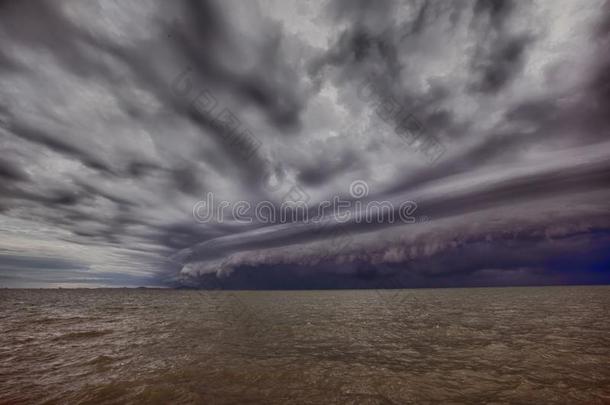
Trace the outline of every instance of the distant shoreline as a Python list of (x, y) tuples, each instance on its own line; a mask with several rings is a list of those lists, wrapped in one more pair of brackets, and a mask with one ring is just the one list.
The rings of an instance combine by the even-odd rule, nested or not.
[(265, 292), (316, 291), (364, 291), (387, 290), (448, 290), (471, 289), (496, 289), (519, 288), (574, 287), (610, 287), (610, 284), (551, 284), (547, 285), (517, 285), (495, 286), (457, 286), (445, 287), (441, 286), (435, 287), (420, 287), (398, 288), (327, 288), (305, 289), (241, 289), (237, 288), (217, 289), (208, 289), (192, 287), (73, 287), (0, 287), (0, 290), (51, 290), (55, 291), (62, 290), (69, 290), (73, 291), (84, 290), (149, 290), (172, 291), (233, 291), (256, 292)]

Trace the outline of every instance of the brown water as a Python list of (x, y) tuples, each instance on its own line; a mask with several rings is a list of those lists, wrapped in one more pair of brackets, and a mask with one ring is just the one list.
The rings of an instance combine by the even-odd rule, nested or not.
[(371, 291), (265, 292), (213, 292), (154, 290), (0, 290), (0, 403), (94, 403), (311, 404), (550, 403), (610, 404), (610, 287), (550, 287), (532, 288), (408, 290), (379, 293)]

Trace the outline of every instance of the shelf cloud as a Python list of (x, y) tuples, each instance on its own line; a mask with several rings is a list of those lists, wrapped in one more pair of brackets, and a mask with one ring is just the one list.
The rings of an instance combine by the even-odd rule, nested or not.
[[(205, 287), (211, 279), (221, 280), (227, 288), (386, 288), (391, 277), (402, 287), (609, 283), (610, 225), (607, 202), (610, 196), (610, 2), (593, 0), (582, 4), (571, 1), (414, 0), (248, 1), (57, 1), (0, 1), (0, 284), (7, 286), (127, 286)], [(318, 224), (295, 219), (288, 222), (239, 221), (227, 211), (221, 221), (196, 221), (193, 210), (208, 192), (223, 201), (278, 207), (287, 202), (304, 203), (312, 210), (337, 197), (352, 202), (388, 202), (393, 208), (408, 200), (416, 204), (411, 223), (389, 221), (384, 215), (372, 223), (355, 220), (361, 211), (342, 221), (330, 215)], [(366, 194), (354, 197), (350, 184), (366, 184)]]

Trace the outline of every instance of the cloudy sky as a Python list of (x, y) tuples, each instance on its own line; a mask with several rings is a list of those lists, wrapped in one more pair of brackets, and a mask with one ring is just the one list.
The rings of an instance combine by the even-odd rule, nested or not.
[[(610, 3), (600, 0), (454, 0), (359, 0), (157, 1), (0, 0), (0, 285), (5, 287), (154, 286), (208, 286), (220, 281), (225, 288), (295, 288), (424, 287), (589, 283), (610, 283)], [(382, 218), (374, 223), (328, 219), (323, 225), (304, 222), (242, 221), (230, 215), (203, 222), (193, 214), (209, 192), (217, 201), (279, 204), (303, 200), (311, 209), (338, 196), (353, 201), (352, 184), (367, 186), (361, 201), (415, 202), (412, 224)]]

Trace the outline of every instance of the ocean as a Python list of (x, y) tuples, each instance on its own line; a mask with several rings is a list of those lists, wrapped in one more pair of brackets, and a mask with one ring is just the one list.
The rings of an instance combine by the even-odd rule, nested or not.
[(0, 290), (0, 403), (5, 404), (330, 404), (479, 404), (610, 404), (610, 287), (606, 286), (394, 290), (272, 291), (205, 291), (148, 289)]

